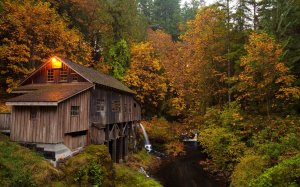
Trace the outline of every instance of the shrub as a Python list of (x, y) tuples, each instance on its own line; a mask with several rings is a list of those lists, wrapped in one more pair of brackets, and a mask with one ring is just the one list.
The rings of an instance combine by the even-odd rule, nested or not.
[(166, 146), (166, 153), (171, 156), (175, 156), (174, 157), (176, 156), (183, 155), (185, 154), (184, 145), (182, 142), (178, 141), (173, 141), (175, 142), (171, 142), (167, 144), (166, 144), (165, 148)]
[(240, 141), (240, 139), (231, 132), (229, 132), (226, 128), (220, 127), (215, 127), (211, 126), (201, 131), (200, 134), (199, 139), (200, 143), (204, 149), (204, 152), (208, 154), (211, 158), (215, 166), (219, 169), (225, 170), (227, 171), (231, 171), (236, 163), (238, 162), (238, 158), (241, 157), (245, 148), (245, 144), (244, 143)]
[(244, 187), (249, 186), (250, 181), (255, 178), (262, 174), (267, 166), (268, 162), (269, 161), (261, 156), (255, 155), (249, 154), (251, 155), (246, 155), (241, 158), (240, 161), (234, 169), (231, 179), (232, 179), (231, 184), (232, 186), (239, 187)]
[(268, 169), (262, 174), (258, 177), (250, 182), (250, 186), (260, 187), (283, 186), (299, 186), (300, 184), (300, 154), (283, 161), (277, 165)]
[(83, 152), (67, 160), (60, 168), (64, 172), (65, 176), (65, 180), (68, 185), (75, 184), (79, 184), (85, 186), (89, 185), (93, 185), (100, 186), (100, 185), (107, 186), (114, 186), (114, 173), (113, 164), (110, 155), (106, 146), (104, 145), (88, 145)]

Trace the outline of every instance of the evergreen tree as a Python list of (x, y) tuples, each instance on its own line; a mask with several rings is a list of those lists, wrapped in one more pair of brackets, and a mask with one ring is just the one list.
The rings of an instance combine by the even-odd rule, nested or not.
[(200, 6), (204, 6), (204, 4), (205, 4), (203, 0), (192, 0), (190, 3), (186, 2), (184, 4), (181, 10), (181, 12), (182, 22), (184, 23), (190, 20), (194, 19)]
[(148, 24), (150, 24), (151, 25), (153, 21), (153, 0), (139, 0), (138, 4), (139, 10), (146, 18), (148, 22)]
[(165, 30), (167, 32), (172, 35), (173, 39), (177, 39), (179, 32), (178, 28), (180, 20), (180, 0), (154, 0), (154, 24), (158, 27)]

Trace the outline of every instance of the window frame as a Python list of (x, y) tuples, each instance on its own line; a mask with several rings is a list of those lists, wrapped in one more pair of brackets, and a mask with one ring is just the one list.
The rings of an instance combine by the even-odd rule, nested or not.
[(50, 68), (48, 69), (47, 70), (47, 82), (54, 82), (54, 69)]
[(112, 112), (119, 113), (121, 110), (121, 104), (120, 100), (112, 100), (112, 107), (111, 108)]
[(105, 101), (102, 97), (102, 99), (98, 98), (97, 100), (96, 98), (96, 112), (104, 112), (105, 110)]
[[(59, 80), (61, 82), (68, 82), (68, 70), (66, 69), (60, 69)], [(65, 79), (62, 79), (63, 78)]]
[(71, 106), (70, 115), (73, 117), (79, 116), (81, 111), (80, 110), (80, 106), (76, 105), (73, 105)]

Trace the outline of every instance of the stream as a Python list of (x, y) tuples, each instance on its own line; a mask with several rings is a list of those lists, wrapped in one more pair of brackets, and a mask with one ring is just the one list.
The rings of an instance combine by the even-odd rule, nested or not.
[(209, 175), (207, 171), (204, 171), (198, 161), (205, 160), (206, 156), (199, 150), (197, 142), (185, 142), (186, 155), (182, 156), (170, 161), (163, 159), (161, 167), (154, 173), (154, 178), (158, 180), (163, 186), (168, 187), (221, 187), (226, 186), (225, 182), (220, 180), (214, 179), (214, 177)]

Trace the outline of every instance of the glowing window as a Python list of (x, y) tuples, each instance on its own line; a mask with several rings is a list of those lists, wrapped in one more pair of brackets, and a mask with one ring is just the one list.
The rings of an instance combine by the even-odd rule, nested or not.
[(51, 59), (52, 64), (52, 68), (57, 69), (63, 68), (62, 67), (62, 62), (57, 59), (54, 57)]

